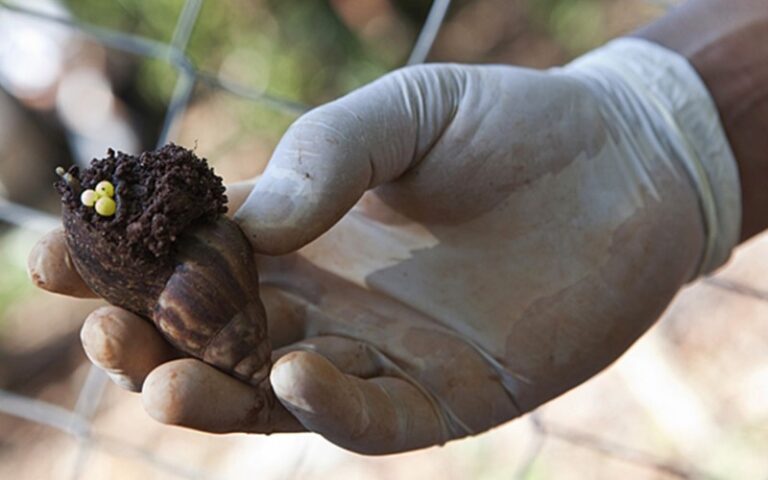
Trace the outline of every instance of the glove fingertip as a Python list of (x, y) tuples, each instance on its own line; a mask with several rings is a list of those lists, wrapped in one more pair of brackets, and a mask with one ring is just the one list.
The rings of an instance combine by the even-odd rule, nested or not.
[(82, 298), (92, 298), (96, 296), (82, 279), (72, 263), (66, 243), (64, 229), (56, 229), (43, 236), (32, 248), (27, 259), (27, 272), (30, 279), (37, 287), (50, 292)]
[[(255, 252), (268, 255), (282, 255), (296, 251), (311, 241), (319, 235), (318, 228), (310, 222), (303, 220), (307, 215), (311, 218), (314, 214), (285, 216), (280, 218), (286, 207), (268, 198), (267, 196), (254, 192), (234, 215), (234, 219), (240, 226), (247, 236)], [(286, 199), (283, 203), (291, 201)]]
[(360, 396), (355, 393), (353, 386), (344, 374), (323, 356), (313, 352), (301, 351), (293, 351), (280, 358), (273, 367), (270, 379), (274, 390), (278, 398), (285, 407), (295, 415), (304, 426), (333, 440), (339, 437), (347, 437), (351, 433), (365, 428), (360, 422), (363, 409), (359, 401)]

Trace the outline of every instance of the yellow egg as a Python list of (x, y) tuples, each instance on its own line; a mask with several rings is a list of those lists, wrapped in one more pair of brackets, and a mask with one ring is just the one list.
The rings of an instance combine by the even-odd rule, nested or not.
[(102, 197), (98, 199), (95, 205), (95, 209), (98, 214), (102, 216), (107, 217), (114, 215), (116, 211), (116, 204), (114, 200), (106, 196), (102, 196)]
[(93, 207), (96, 203), (99, 197), (99, 195), (95, 191), (91, 189), (86, 189), (88, 190), (83, 191), (80, 198), (82, 204), (87, 207)]
[(114, 187), (112, 183), (105, 180), (100, 182), (96, 186), (96, 192), (102, 196), (113, 197), (114, 195)]

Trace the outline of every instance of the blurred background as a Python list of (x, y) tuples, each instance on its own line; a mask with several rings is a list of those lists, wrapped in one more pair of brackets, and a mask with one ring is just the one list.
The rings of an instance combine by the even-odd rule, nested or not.
[(663, 14), (670, 2), (643, 0), (453, 0), (263, 0), (0, 0), (0, 478), (17, 479), (286, 479), (290, 478), (379, 479), (422, 478), (461, 479), (646, 479), (691, 478), (768, 479), (768, 238), (758, 238), (745, 245), (720, 273), (684, 290), (655, 328), (612, 367), (583, 386), (529, 415), (478, 437), (397, 456), (368, 458), (346, 452), (313, 435), (213, 436), (156, 424), (143, 413), (138, 396), (120, 391), (89, 367), (78, 341), (79, 325), (98, 302), (74, 300), (34, 290), (25, 273), (26, 254), (39, 236), (58, 223), (58, 200), (52, 188), (54, 166), (87, 163), (110, 147), (136, 153), (169, 139), (196, 148), (229, 183), (260, 173), (284, 129), (305, 109), (335, 98), (406, 63), (433, 61), (511, 64), (542, 68), (559, 64)]

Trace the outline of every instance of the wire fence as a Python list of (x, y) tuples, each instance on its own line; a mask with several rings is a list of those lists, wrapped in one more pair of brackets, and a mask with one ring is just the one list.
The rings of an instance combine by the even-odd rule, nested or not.
[[(291, 100), (274, 96), (222, 77), (218, 74), (197, 69), (186, 54), (186, 48), (204, 0), (187, 0), (180, 12), (172, 38), (168, 43), (84, 23), (76, 19), (53, 15), (16, 5), (0, 3), (0, 9), (70, 28), (107, 47), (139, 56), (160, 59), (175, 69), (178, 76), (156, 144), (162, 145), (173, 138), (180, 119), (189, 104), (196, 85), (203, 84), (272, 109), (293, 115), (306, 111), (310, 107)], [(119, 438), (92, 432), (92, 420), (102, 404), (107, 378), (99, 369), (91, 367), (72, 410), (54, 404), (0, 389), (0, 413), (53, 428), (74, 437), (80, 445), (69, 476), (73, 480), (80, 479), (93, 451), (104, 451), (138, 458), (159, 471), (181, 478), (193, 479), (216, 478), (211, 475), (160, 457), (148, 449), (137, 447)], [(713, 477), (683, 462), (660, 458), (639, 448), (610, 441), (595, 434), (569, 428), (542, 419), (540, 413), (534, 412), (526, 417), (534, 433), (534, 439), (515, 470), (515, 478), (527, 478), (546, 442), (559, 441), (678, 478), (709, 478)], [(0, 220), (36, 232), (47, 232), (61, 223), (55, 216), (0, 198)], [(443, 23), (451, 0), (435, 0), (407, 61), (408, 66), (424, 62)], [(768, 303), (768, 293), (733, 281), (715, 278), (704, 280), (711, 287)], [(674, 2), (663, 0), (646, 0), (669, 7)]]

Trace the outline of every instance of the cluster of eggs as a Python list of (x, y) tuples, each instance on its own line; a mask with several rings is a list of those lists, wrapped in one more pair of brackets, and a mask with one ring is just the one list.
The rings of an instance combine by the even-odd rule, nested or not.
[(109, 217), (114, 215), (116, 211), (116, 204), (114, 198), (115, 189), (111, 182), (105, 180), (98, 183), (94, 189), (88, 189), (83, 191), (80, 198), (81, 202), (84, 206), (94, 208), (97, 214), (105, 217)]

